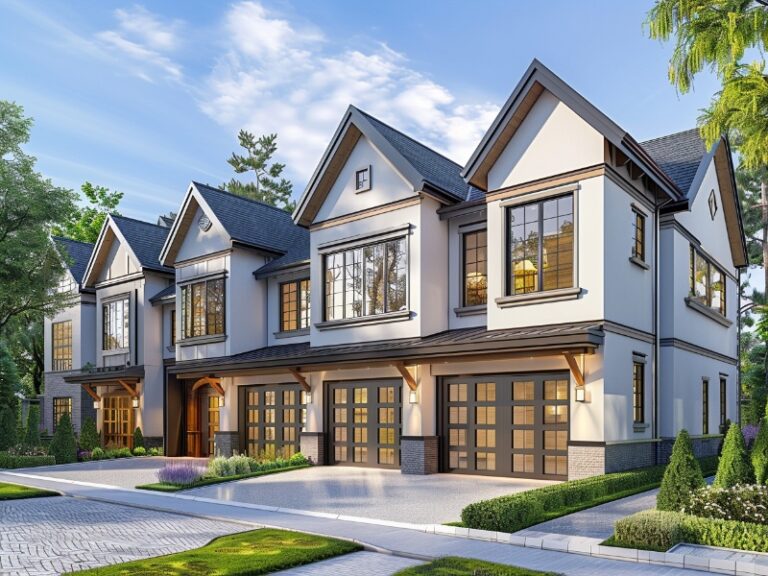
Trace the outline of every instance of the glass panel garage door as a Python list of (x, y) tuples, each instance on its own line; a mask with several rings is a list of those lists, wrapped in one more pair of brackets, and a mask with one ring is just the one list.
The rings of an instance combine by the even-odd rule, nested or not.
[(327, 396), (330, 454), (330, 463), (337, 463), (398, 468), (400, 464), (399, 444), (401, 423), (401, 397), (402, 381), (398, 380), (331, 382), (327, 384)]
[(249, 456), (264, 457), (284, 456), (288, 457), (299, 451), (299, 436), (306, 419), (305, 393), (298, 384), (280, 384), (276, 385), (250, 386), (245, 388), (241, 403), (244, 407), (242, 414), (244, 424), (239, 429), (244, 430), (246, 451)]
[(442, 413), (441, 417), (443, 469), (450, 472), (479, 474), (534, 477), (558, 479), (567, 477), (568, 407), (569, 373), (537, 374), (494, 375), (444, 378), (441, 390)]

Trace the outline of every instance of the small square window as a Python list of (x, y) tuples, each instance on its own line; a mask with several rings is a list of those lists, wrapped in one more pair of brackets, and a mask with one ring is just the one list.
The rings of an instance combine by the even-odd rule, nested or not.
[(367, 191), (371, 189), (371, 165), (362, 169), (357, 170), (355, 174), (355, 192), (363, 192)]
[(716, 214), (718, 209), (716, 194), (714, 189), (712, 189), (708, 199), (708, 203), (711, 219), (714, 220)]

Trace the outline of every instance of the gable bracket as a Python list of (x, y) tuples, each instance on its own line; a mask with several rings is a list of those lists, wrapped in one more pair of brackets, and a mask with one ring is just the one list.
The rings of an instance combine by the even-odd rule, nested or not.
[(305, 376), (298, 369), (292, 368), (288, 368), (289, 372), (293, 375), (294, 378), (300, 385), (305, 392), (311, 392), (311, 386), (307, 381)]
[(583, 387), (585, 384), (584, 374), (582, 369), (573, 354), (569, 352), (563, 352), (563, 356), (568, 364), (572, 375), (578, 386)]
[(411, 391), (416, 391), (418, 386), (416, 381), (413, 376), (404, 364), (403, 362), (396, 362), (391, 365), (396, 368), (403, 378), (408, 385)]
[(92, 399), (97, 402), (101, 402), (101, 398), (96, 392), (93, 388), (92, 385), (83, 383), (81, 386)]
[(133, 386), (122, 380), (118, 380), (118, 382), (129, 394), (132, 398), (134, 398), (138, 397), (138, 393), (135, 385), (133, 385)]

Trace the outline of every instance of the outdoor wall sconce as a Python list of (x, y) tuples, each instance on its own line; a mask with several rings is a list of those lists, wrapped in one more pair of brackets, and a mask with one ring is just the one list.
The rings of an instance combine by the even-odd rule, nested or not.
[(416, 390), (411, 390), (409, 393), (409, 403), (412, 404), (416, 404), (418, 403), (418, 399), (417, 392)]
[(311, 392), (305, 392), (305, 404), (310, 404), (312, 401), (312, 397)]
[(218, 399), (218, 405), (221, 409), (221, 407), (225, 407), (225, 397), (222, 395), (220, 395)]
[(576, 386), (575, 391), (575, 398), (576, 402), (584, 402), (586, 401), (586, 397), (585, 388), (584, 386)]
[(137, 397), (133, 397), (132, 400), (132, 407), (135, 408), (139, 408), (139, 398)]
[(100, 408), (100, 404), (99, 401), (95, 400), (93, 402), (93, 406), (94, 410), (98, 410)]

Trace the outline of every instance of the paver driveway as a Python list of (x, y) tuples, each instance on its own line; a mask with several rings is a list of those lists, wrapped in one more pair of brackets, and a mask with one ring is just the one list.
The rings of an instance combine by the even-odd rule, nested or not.
[(311, 468), (194, 489), (186, 492), (190, 495), (271, 506), (411, 523), (440, 523), (459, 520), (462, 508), (472, 502), (550, 484), (550, 481), (494, 478), (478, 476), (439, 474), (423, 476), (405, 475), (396, 470), (335, 466), (319, 466)]

